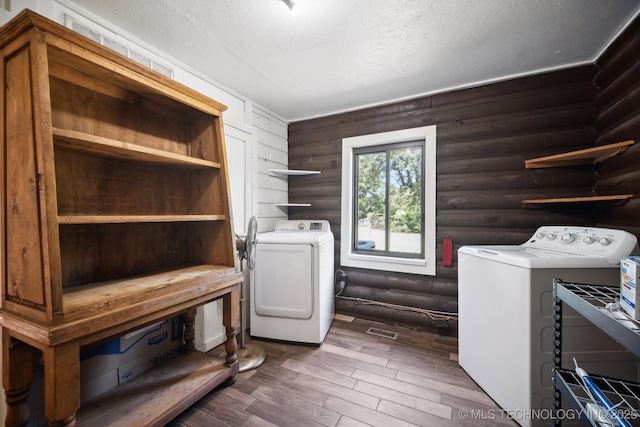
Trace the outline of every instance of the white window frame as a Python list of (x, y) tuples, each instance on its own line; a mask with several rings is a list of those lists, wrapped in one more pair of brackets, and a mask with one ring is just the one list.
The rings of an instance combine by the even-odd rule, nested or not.
[[(341, 206), (341, 266), (425, 275), (436, 275), (436, 126), (430, 126), (351, 137), (342, 139), (342, 183)], [(425, 251), (424, 258), (406, 258), (354, 253), (352, 244), (354, 236), (353, 221), (354, 210), (353, 206), (354, 188), (354, 149), (359, 148), (419, 140), (424, 140), (424, 158), (425, 166), (424, 189), (425, 193), (424, 208), (424, 221)]]

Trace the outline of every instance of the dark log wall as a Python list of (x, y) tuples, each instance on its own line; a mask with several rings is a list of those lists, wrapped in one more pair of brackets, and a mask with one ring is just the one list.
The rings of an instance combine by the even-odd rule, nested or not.
[[(590, 194), (594, 183), (594, 172), (589, 168), (527, 170), (524, 166), (525, 159), (594, 146), (597, 136), (593, 126), (597, 113), (594, 104), (596, 92), (593, 82), (595, 65), (577, 68), (442, 94), (344, 114), (293, 123), (289, 127), (289, 168), (319, 170), (322, 174), (289, 178), (289, 202), (312, 203), (312, 208), (290, 208), (289, 219), (317, 218), (329, 220), (336, 239), (336, 268), (339, 265), (341, 170), (341, 140), (345, 137), (437, 124), (437, 257), (442, 260), (442, 239), (449, 236), (454, 242), (454, 267), (438, 266), (436, 276), (422, 276), (343, 268), (349, 278), (343, 295), (381, 302), (444, 312), (457, 313), (457, 249), (464, 245), (479, 244), (520, 244), (528, 238), (538, 226), (549, 224), (596, 224), (593, 209), (531, 209), (522, 207), (521, 199), (572, 196)], [(366, 304), (338, 298), (336, 312), (382, 321), (406, 323), (427, 328), (439, 326), (440, 332), (456, 334), (457, 321), (437, 322), (418, 310), (400, 310), (377, 304)]]
[(596, 168), (598, 179), (595, 188), (596, 193), (609, 194), (635, 194), (636, 196), (624, 205), (608, 209), (600, 209), (598, 213), (599, 226), (625, 229), (640, 237), (640, 77), (640, 20), (636, 20), (597, 62), (600, 68), (595, 81), (599, 89), (596, 101), (598, 112), (595, 128), (598, 134), (597, 144), (601, 145), (626, 140), (635, 140), (636, 144), (632, 146), (624, 153), (603, 163)]

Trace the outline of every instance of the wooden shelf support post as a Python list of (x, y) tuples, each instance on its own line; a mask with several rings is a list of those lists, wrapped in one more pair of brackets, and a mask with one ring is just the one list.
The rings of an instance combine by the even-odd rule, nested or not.
[(45, 412), (51, 427), (74, 426), (76, 422), (76, 413), (80, 407), (80, 363), (79, 358), (80, 348), (77, 339), (55, 346), (43, 349), (43, 355), (45, 367)]
[[(225, 363), (230, 366), (235, 363), (237, 364), (237, 342), (236, 337), (239, 332), (240, 322), (240, 287), (238, 284), (235, 289), (223, 296), (223, 323), (225, 327), (227, 339), (225, 346), (226, 356)], [(236, 378), (232, 377), (227, 380), (227, 384), (234, 384)]]
[(27, 425), (30, 419), (30, 411), (27, 402), (28, 397), (33, 374), (33, 348), (22, 342), (12, 338), (8, 329), (3, 328), (3, 361), (10, 369), (3, 369), (3, 386), (5, 390), (6, 398), (7, 410), (5, 422), (5, 426), (18, 426)]

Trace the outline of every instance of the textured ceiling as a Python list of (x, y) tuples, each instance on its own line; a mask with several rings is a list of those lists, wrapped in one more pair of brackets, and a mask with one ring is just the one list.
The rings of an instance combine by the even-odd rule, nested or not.
[(603, 50), (640, 11), (639, 0), (299, 0), (295, 15), (279, 0), (71, 0), (76, 4), (290, 121), (319, 116), (529, 74), (593, 62)]

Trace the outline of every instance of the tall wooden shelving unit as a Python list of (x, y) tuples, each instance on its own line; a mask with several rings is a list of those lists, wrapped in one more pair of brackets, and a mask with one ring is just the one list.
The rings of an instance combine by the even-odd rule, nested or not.
[[(45, 413), (51, 425), (93, 424), (97, 425), (163, 425), (219, 383), (232, 383), (238, 368), (235, 337), (239, 324), (240, 271), (235, 256), (222, 118), (225, 106), (150, 70), (27, 9), (0, 30), (2, 97), (1, 205), (2, 276), (3, 380), (8, 408), (6, 425), (22, 425), (29, 415), (26, 405), (34, 353), (41, 352), (45, 368)], [(89, 407), (80, 408), (79, 350), (84, 346), (110, 338), (176, 313), (185, 315), (185, 355), (171, 360), (172, 366), (156, 371)], [(223, 298), (227, 356), (223, 363), (193, 351), (193, 317), (197, 306), (219, 298)], [(180, 392), (165, 393), (166, 386)], [(114, 420), (121, 413), (125, 420)]]

